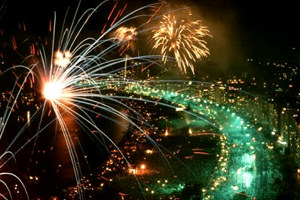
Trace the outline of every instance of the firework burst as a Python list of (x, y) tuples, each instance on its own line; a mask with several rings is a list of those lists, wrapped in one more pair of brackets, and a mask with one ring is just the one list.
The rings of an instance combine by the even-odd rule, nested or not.
[(114, 33), (114, 35), (117, 41), (121, 46), (120, 45), (121, 56), (128, 48), (134, 49), (134, 42), (136, 39), (137, 35), (137, 31), (135, 27), (130, 27), (130, 28), (122, 26), (123, 27), (119, 27)]
[[(39, 127), (37, 133), (32, 136), (15, 154), (19, 152), (25, 146), (32, 141), (53, 122), (57, 122), (65, 141), (72, 165), (74, 171), (78, 195), (78, 199), (84, 199), (84, 193), (80, 160), (76, 150), (76, 144), (73, 138), (74, 134), (70, 132), (69, 128), (64, 119), (65, 115), (72, 117), (79, 124), (83, 127), (90, 137), (97, 141), (103, 141), (103, 138), (111, 142), (129, 164), (126, 158), (110, 137), (103, 132), (97, 125), (92, 117), (96, 115), (104, 115), (102, 111), (110, 113), (127, 121), (137, 129), (141, 129), (138, 125), (134, 123), (133, 117), (126, 115), (103, 101), (119, 105), (131, 111), (136, 112), (120, 101), (120, 96), (115, 96), (109, 92), (105, 94), (104, 90), (119, 89), (134, 81), (125, 79), (116, 73), (123, 69), (122, 65), (128, 61), (123, 58), (119, 58), (106, 60), (105, 56), (114, 50), (119, 49), (123, 45), (130, 46), (137, 34), (135, 28), (126, 28), (121, 25), (132, 18), (136, 18), (135, 13), (150, 6), (146, 6), (132, 12), (125, 16), (119, 21), (114, 19), (111, 27), (104, 31), (102, 35), (95, 39), (90, 37), (78, 41), (81, 32), (91, 16), (98, 8), (94, 9), (90, 9), (81, 16), (75, 16), (71, 26), (67, 28), (63, 27), (59, 38), (57, 40), (56, 23), (56, 16), (48, 29), (52, 32), (52, 41), (50, 50), (41, 44), (38, 48), (33, 45), (35, 51), (35, 55), (29, 56), (35, 61), (29, 66), (15, 66), (15, 68), (23, 68), (27, 69), (23, 83), (19, 86), (24, 89), (24, 84), (30, 79), (33, 85), (37, 85), (42, 96), (42, 102), (36, 113), (40, 113)], [(127, 58), (129, 61), (138, 60), (147, 64), (151, 63), (156, 56), (140, 56), (136, 57)], [(55, 119), (45, 126), (41, 126), (46, 111), (54, 113)], [(116, 35), (112, 38), (104, 38), (110, 33), (115, 31)], [(39, 114), (34, 114), (33, 120)], [(151, 137), (145, 136), (151, 141)], [(100, 45), (102, 50), (99, 52)]]
[(205, 40), (202, 39), (206, 36), (211, 36), (209, 31), (207, 27), (202, 24), (202, 21), (198, 20), (194, 21), (178, 20), (175, 15), (169, 14), (168, 15), (164, 15), (162, 20), (160, 23), (159, 29), (153, 31), (153, 39), (155, 43), (153, 47), (154, 49), (158, 49), (162, 55), (162, 60), (165, 64), (167, 61), (169, 56), (174, 56), (180, 70), (187, 74), (187, 68), (190, 68), (194, 75), (194, 67), (193, 63), (198, 59), (209, 56), (209, 50), (206, 45), (207, 44)]
[[(29, 78), (36, 89), (40, 88), (39, 92), (42, 97), (42, 101), (35, 115), (31, 121), (40, 114), (38, 130), (17, 152), (32, 141), (37, 139), (38, 135), (46, 129), (51, 124), (57, 122), (63, 136), (74, 172), (76, 183), (76, 189), (79, 199), (84, 199), (84, 195), (81, 168), (79, 156), (76, 147), (79, 141), (75, 141), (64, 118), (67, 116), (75, 120), (94, 141), (103, 143), (104, 139), (112, 143), (115, 148), (120, 150), (110, 137), (101, 130), (95, 122), (92, 116), (97, 116), (101, 115), (105, 118), (114, 120), (102, 113), (109, 113), (127, 121), (139, 130), (140, 128), (133, 120), (135, 117), (127, 115), (113, 107), (111, 104), (121, 106), (133, 112), (133, 110), (120, 101), (110, 93), (103, 91), (113, 89), (110, 87), (122, 87), (130, 81), (120, 76), (117, 72), (121, 71), (125, 62), (130, 61), (137, 60), (149, 62), (153, 56), (143, 56), (127, 58), (104, 59), (106, 55), (115, 50), (120, 48), (124, 43), (126, 47), (133, 41), (136, 34), (135, 28), (125, 28), (121, 25), (129, 20), (137, 18), (136, 13), (144, 9), (149, 8), (149, 6), (142, 7), (126, 15), (119, 20), (113, 19), (113, 23), (97, 38), (88, 37), (81, 40), (78, 39), (85, 25), (91, 16), (105, 1), (96, 8), (87, 9), (79, 18), (76, 13), (70, 27), (63, 27), (59, 38), (57, 40), (56, 23), (56, 15), (50, 24), (49, 29), (52, 34), (50, 50), (47, 46), (49, 43), (37, 46), (33, 45), (36, 50), (34, 54), (29, 57), (27, 61), (31, 63), (30, 66), (15, 66), (15, 68), (22, 68), (27, 70), (21, 89)], [(45, 125), (44, 124), (46, 113), (54, 113), (55, 119)], [(118, 34), (112, 38), (108, 37), (115, 29)], [(116, 37), (123, 41), (115, 42)], [(125, 156), (120, 152), (128, 164), (129, 164)], [(104, 101), (112, 103), (107, 105)]]

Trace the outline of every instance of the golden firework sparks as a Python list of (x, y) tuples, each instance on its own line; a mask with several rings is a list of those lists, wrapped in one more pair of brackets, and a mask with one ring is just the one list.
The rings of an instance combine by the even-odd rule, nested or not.
[(162, 62), (166, 63), (171, 52), (172, 52), (179, 67), (182, 72), (187, 73), (188, 66), (194, 75), (194, 67), (193, 63), (198, 59), (209, 56), (209, 50), (206, 45), (207, 44), (203, 37), (207, 36), (211, 36), (209, 31), (207, 27), (203, 25), (201, 20), (191, 21), (182, 20), (180, 21), (177, 20), (175, 15), (169, 14), (163, 16), (159, 29), (153, 31), (154, 33), (153, 38), (155, 42), (153, 49), (159, 49), (162, 56)]
[(129, 41), (133, 40), (136, 35), (137, 35), (136, 28), (132, 27), (128, 28), (128, 27), (121, 26), (123, 27), (119, 27), (115, 32), (115, 36), (120, 42), (123, 41)]
[(123, 27), (120, 27), (115, 31), (114, 36), (118, 42), (119, 43), (121, 44), (121, 50), (128, 49), (129, 47), (133, 47), (134, 43), (133, 43), (137, 35), (137, 32), (135, 27), (130, 27), (130, 28), (122, 26)]

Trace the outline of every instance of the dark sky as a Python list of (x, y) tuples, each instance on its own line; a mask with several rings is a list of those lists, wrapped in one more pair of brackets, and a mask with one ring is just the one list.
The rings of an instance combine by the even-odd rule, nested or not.
[[(287, 33), (296, 32), (298, 24), (300, 18), (300, 14), (296, 1), (288, 0), (283, 1), (249, 0), (185, 0), (183, 4), (182, 1), (176, 0), (168, 0), (172, 4), (183, 5), (186, 4), (195, 7), (197, 7), (204, 12), (209, 13), (213, 16), (217, 17), (219, 16), (225, 20), (228, 18), (228, 12), (235, 12), (237, 15), (237, 22), (243, 28), (254, 31), (262, 31), (266, 33), (272, 33), (275, 35), (282, 33), (286, 34)], [(41, 22), (43, 20), (52, 16), (55, 9), (59, 13), (64, 12), (68, 6), (75, 8), (77, 4), (77, 0), (3, 0), (7, 6), (2, 21), (13, 21), (22, 20), (35, 23)], [(155, 2), (154, 0), (149, 1), (141, 0), (128, 0), (122, 2), (129, 2), (129, 9), (137, 4), (145, 4)], [(94, 6), (102, 0), (82, 0), (83, 8), (85, 5)], [(113, 3), (108, 3), (108, 8)]]

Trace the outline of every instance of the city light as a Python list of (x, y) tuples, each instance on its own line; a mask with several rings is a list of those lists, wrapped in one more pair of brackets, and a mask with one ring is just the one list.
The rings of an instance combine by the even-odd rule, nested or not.
[(143, 170), (147, 169), (146, 168), (146, 165), (145, 164), (141, 164), (140, 168)]
[(232, 188), (233, 190), (237, 191), (238, 190), (238, 186), (237, 185), (233, 185)]

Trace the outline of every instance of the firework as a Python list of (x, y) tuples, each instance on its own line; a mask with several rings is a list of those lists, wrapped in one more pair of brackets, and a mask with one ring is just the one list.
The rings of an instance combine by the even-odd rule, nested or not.
[[(107, 42), (115, 41), (115, 38), (103, 39), (103, 35), (97, 39), (89, 38), (79, 41), (77, 46), (74, 42), (79, 34), (71, 27), (58, 42), (55, 38), (55, 31), (53, 31), (52, 48), (47, 54), (43, 48), (39, 49), (40, 61), (26, 68), (30, 72), (25, 74), (25, 80), (18, 87), (23, 88), (24, 84), (31, 76), (36, 78), (35, 84), (40, 84), (43, 106), (36, 111), (41, 113), (42, 122), (45, 110), (55, 112), (54, 122), (58, 122), (68, 150), (74, 170), (76, 181), (75, 189), (79, 194), (78, 199), (84, 199), (83, 192), (83, 184), (78, 155), (75, 149), (76, 145), (64, 118), (67, 115), (72, 117), (90, 133), (93, 138), (97, 139), (100, 134), (112, 142), (115, 148), (120, 150), (113, 142), (95, 123), (92, 116), (104, 114), (100, 111), (107, 111), (126, 120), (138, 129), (139, 128), (130, 117), (110, 106), (103, 101), (104, 100), (118, 104), (130, 109), (117, 99), (128, 99), (153, 103), (161, 105), (182, 111), (186, 108), (185, 112), (200, 119), (202, 115), (209, 117), (201, 119), (218, 129), (224, 129), (217, 122), (221, 123), (229, 134), (244, 133), (237, 129), (241, 126), (233, 126), (237, 121), (228, 122), (227, 114), (222, 115), (218, 113), (230, 113), (229, 107), (225, 112), (224, 108), (210, 101), (203, 100), (195, 95), (199, 95), (199, 88), (193, 88), (198, 91), (179, 95), (179, 93), (187, 90), (187, 88), (181, 88), (175, 91), (165, 91), (156, 86), (150, 87), (149, 83), (133, 81), (122, 78), (115, 73), (122, 69), (118, 64), (127, 63), (123, 58), (111, 59), (105, 59), (104, 56), (112, 50), (120, 47), (122, 43), (128, 43), (126, 30), (120, 41), (111, 43), (99, 53), (97, 47)], [(173, 52), (181, 70), (185, 72), (189, 66), (194, 74), (194, 69), (191, 63), (200, 58), (208, 55), (208, 48), (206, 54), (202, 52), (197, 54), (191, 51), (201, 47), (197, 42), (201, 38), (209, 35), (208, 29), (199, 26), (201, 21), (191, 22), (180, 21), (181, 25), (177, 25), (176, 18), (170, 15), (163, 18), (169, 19), (169, 32), (177, 37), (170, 42), (166, 42), (165, 56), (162, 61), (166, 62), (169, 52)], [(227, 143), (226, 137), (220, 134), (221, 152), (218, 167), (223, 171), (218, 171), (212, 176), (217, 178), (209, 181), (208, 187), (212, 191), (201, 190), (207, 199), (215, 188), (227, 180), (225, 176), (228, 169), (227, 162), (228, 153), (234, 152), (226, 150), (232, 145)], [(147, 173), (149, 166), (143, 163), (136, 168), (130, 167), (130, 173), (136, 175)], [(22, 183), (15, 175), (5, 172), (0, 172), (0, 184), (5, 186), (7, 192), (11, 197), (11, 191), (1, 179), (1, 176), (9, 175)], [(111, 93), (107, 95), (103, 93), (105, 89), (119, 91), (128, 92), (128, 96), (116, 96)], [(199, 149), (193, 149), (193, 154), (206, 155), (211, 155)], [(40, 127), (37, 133), (28, 139), (28, 143), (47, 127)], [(0, 160), (7, 156), (14, 157), (13, 153), (5, 151)], [(161, 43), (155, 48), (163, 48), (164, 41), (169, 39), (160, 39)], [(138, 57), (139, 60), (149, 61), (151, 57)], [(116, 28), (120, 23), (114, 19), (115, 25), (110, 30)], [(12, 111), (16, 101), (10, 99), (11, 105)], [(164, 136), (169, 136), (170, 132), (167, 128)], [(244, 152), (248, 155), (249, 149), (244, 147)], [(8, 117), (2, 120), (6, 126)], [(197, 135), (189, 128), (189, 134)], [(233, 118), (232, 112), (230, 120), (235, 120), (240, 118)], [(0, 129), (0, 140), (4, 129)], [(6, 117), (10, 115), (11, 111), (7, 111)], [(227, 181), (228, 185), (232, 186), (232, 182)], [(3, 193), (0, 197), (7, 199)], [(169, 87), (169, 83), (161, 85)], [(137, 97), (129, 96), (135, 93)], [(245, 144), (242, 139), (239, 144)], [(167, 153), (173, 156), (173, 151)], [(119, 151), (127, 162), (126, 157)], [(204, 40), (202, 45), (206, 48)], [(146, 68), (152, 65), (152, 61)], [(17, 98), (21, 92), (17, 92)], [(124, 193), (118, 193), (123, 197)], [(158, 100), (147, 100), (149, 98)], [(169, 105), (162, 102), (169, 102)], [(176, 38), (180, 38), (179, 43)], [(64, 45), (54, 45), (58, 43)], [(124, 89), (124, 84), (128, 89)], [(143, 100), (143, 96), (148, 98)], [(137, 58), (128, 58), (132, 60)]]
[(65, 67), (70, 63), (70, 60), (72, 56), (71, 52), (67, 51), (64, 52), (64, 53), (60, 51), (57, 51), (55, 55), (54, 62), (55, 65), (59, 66), (64, 68)]
[[(127, 106), (110, 94), (104, 94), (105, 89), (110, 90), (127, 84), (127, 80), (120, 77), (117, 73), (123, 69), (122, 65), (129, 60), (142, 60), (149, 62), (151, 56), (145, 56), (126, 58), (119, 58), (106, 60), (104, 56), (125, 44), (126, 48), (131, 45), (137, 35), (136, 28), (124, 28), (121, 24), (135, 17), (134, 14), (139, 11), (149, 7), (150, 6), (143, 7), (128, 14), (119, 20), (113, 19), (112, 25), (97, 38), (93, 38), (89, 37), (78, 41), (81, 32), (91, 16), (105, 1), (98, 7), (84, 12), (82, 16), (74, 16), (74, 23), (69, 27), (63, 28), (63, 32), (57, 40), (56, 25), (56, 15), (49, 29), (52, 33), (52, 39), (51, 50), (42, 44), (40, 48), (36, 48), (36, 52), (30, 66), (14, 66), (16, 67), (27, 68), (26, 79), (31, 76), (36, 88), (40, 88), (40, 92), (42, 97), (41, 107), (39, 107), (36, 113), (40, 113), (38, 132), (32, 136), (20, 149), (35, 139), (49, 125), (54, 122), (58, 124), (66, 144), (74, 172), (76, 183), (76, 189), (79, 199), (84, 199), (82, 183), (82, 175), (79, 156), (76, 147), (77, 141), (74, 141), (73, 136), (70, 132), (64, 118), (67, 116), (73, 118), (86, 132), (94, 140), (100, 142), (105, 138), (114, 145), (116, 149), (119, 149), (112, 139), (101, 130), (94, 121), (92, 115), (100, 115), (110, 119), (110, 117), (104, 115), (103, 112), (112, 114), (129, 122), (135, 127), (139, 129), (138, 125), (133, 122), (132, 117), (103, 102), (104, 101), (119, 105), (127, 109), (133, 110)], [(45, 126), (41, 126), (46, 112), (53, 112), (56, 118)], [(112, 33), (115, 29), (116, 36), (112, 38), (104, 38)], [(129, 164), (125, 156), (120, 152), (128, 164)], [(98, 50), (101, 45), (101, 51)], [(114, 41), (118, 38), (118, 42)]]
[(209, 50), (206, 45), (206, 41), (202, 38), (210, 35), (208, 28), (202, 24), (202, 21), (198, 20), (194, 21), (178, 20), (175, 15), (170, 14), (164, 15), (162, 20), (160, 23), (159, 29), (153, 31), (153, 39), (155, 43), (153, 47), (154, 49), (158, 49), (162, 55), (162, 60), (165, 64), (170, 56), (174, 56), (180, 70), (187, 74), (187, 68), (191, 68), (190, 69), (194, 75), (194, 67), (193, 63), (200, 58), (209, 56)]
[[(71, 117), (86, 130), (90, 137), (100, 142), (104, 137), (108, 140), (119, 150), (116, 145), (96, 124), (92, 118), (93, 115), (103, 115), (103, 111), (108, 112), (131, 123), (135, 128), (140, 129), (133, 121), (131, 117), (106, 104), (103, 100), (120, 105), (133, 112), (133, 109), (127, 106), (120, 101), (120, 96), (115, 96), (110, 94), (106, 95), (104, 91), (113, 89), (119, 90), (131, 81), (120, 77), (116, 72), (124, 68), (119, 66), (128, 61), (139, 60), (149, 64), (155, 56), (147, 56), (131, 57), (126, 59), (120, 58), (106, 60), (104, 56), (125, 44), (125, 49), (132, 45), (137, 33), (135, 27), (127, 28), (119, 25), (131, 19), (132, 15), (145, 8), (141, 8), (125, 16), (119, 21), (113, 19), (112, 26), (96, 39), (90, 37), (77, 41), (78, 37), (91, 16), (97, 9), (92, 9), (80, 16), (77, 23), (74, 15), (74, 24), (64, 29), (59, 39), (56, 38), (56, 16), (49, 30), (53, 32), (51, 48), (48, 52), (46, 47), (35, 48), (38, 55), (30, 66), (15, 66), (15, 68), (21, 67), (27, 69), (24, 82), (19, 87), (23, 88), (25, 81), (31, 79), (34, 84), (39, 86), (42, 97), (42, 102), (36, 113), (40, 113), (39, 125), (42, 124), (46, 112), (55, 114), (55, 119), (43, 127), (39, 126), (37, 133), (32, 136), (15, 154), (19, 152), (26, 145), (33, 140), (50, 124), (54, 122), (58, 124), (66, 144), (74, 172), (79, 199), (84, 199), (82, 176), (79, 159), (76, 149), (76, 144), (64, 118), (66, 115)], [(113, 38), (104, 38), (112, 31), (116, 30)], [(129, 164), (125, 156), (120, 152), (125, 161)], [(99, 46), (103, 49), (99, 52)], [(31, 117), (32, 122), (35, 117)], [(145, 135), (151, 141), (153, 140)], [(114, 41), (118, 38), (118, 42)]]
[(116, 39), (121, 46), (120, 49), (122, 51), (121, 55), (126, 49), (133, 48), (134, 48), (134, 42), (136, 38), (137, 34), (136, 28), (132, 27), (128, 28), (128, 27), (121, 26), (123, 27), (119, 27), (115, 32), (114, 35)]
[[(11, 172), (5, 171), (4, 172), (3, 168), (12, 157), (16, 162), (16, 160), (13, 152), (7, 150), (3, 152), (5, 153), (0, 154), (0, 199), (12, 199), (15, 195), (13, 194), (19, 184), (21, 185), (22, 189), (25, 193), (26, 198), (29, 200), (29, 196), (26, 188), (24, 184), (20, 178), (15, 174)], [(7, 105), (3, 115), (1, 116), (0, 117), (0, 142), (2, 138), (6, 128), (6, 125), (9, 119), (11, 114), (11, 109), (12, 111), (15, 106), (15, 102), (14, 100), (11, 104), (11, 98), (10, 98)], [(7, 5), (7, 1), (5, 0), (0, 4), (0, 21), (6, 9)], [(15, 190), (10, 189), (14, 186), (15, 186)], [(9, 183), (5, 180), (10, 179)], [(16, 184), (11, 184), (13, 182)], [(9, 112), (9, 108), (11, 108), (10, 110)]]
[[(0, 190), (0, 198), (7, 199), (13, 199), (13, 195), (14, 197), (12, 190), (9, 188), (13, 186), (11, 186), (3, 180), (5, 180), (5, 177), (11, 179), (15, 180), (16, 182), (15, 187), (15, 191), (17, 185), (20, 184), (25, 193), (27, 199), (29, 200), (29, 196), (28, 194), (25, 186), (21, 179), (15, 174), (10, 172), (3, 171), (1, 170), (6, 163), (6, 161), (5, 157), (13, 157), (14, 159), (14, 155), (12, 152), (8, 151), (7, 151), (0, 155), (0, 183), (1, 187), (0, 188), (2, 188), (5, 190)], [(7, 197), (8, 195), (9, 197), (9, 198)]]
[[(20, 178), (15, 174), (9, 171), (7, 171), (3, 170), (3, 169), (8, 162), (12, 159), (16, 162), (15, 153), (9, 150), (10, 148), (13, 144), (13, 142), (10, 142), (9, 144), (0, 156), (0, 183), (1, 187), (0, 194), (0, 199), (13, 199), (14, 196), (17, 196), (23, 194), (18, 190), (16, 194), (13, 193), (18, 189), (16, 189), (19, 184), (21, 185), (21, 189), (25, 194), (26, 198), (29, 199), (29, 196), (26, 188), (24, 184)], [(0, 134), (1, 148), (5, 147), (6, 146), (2, 144), (2, 139), (5, 133), (7, 133), (6, 128), (8, 123), (11, 118), (12, 113), (13, 111), (17, 106), (17, 100), (22, 89), (14, 87), (18, 84), (15, 84), (12, 90), (10, 92), (9, 90), (10, 96), (7, 100), (7, 104), (5, 107), (3, 114), (0, 118)], [(16, 136), (14, 136), (13, 141), (15, 141), (18, 137), (18, 135), (21, 130), (16, 132)], [(15, 189), (13, 190), (11, 189), (14, 185)], [(16, 95), (13, 95), (14, 92), (16, 92)]]

